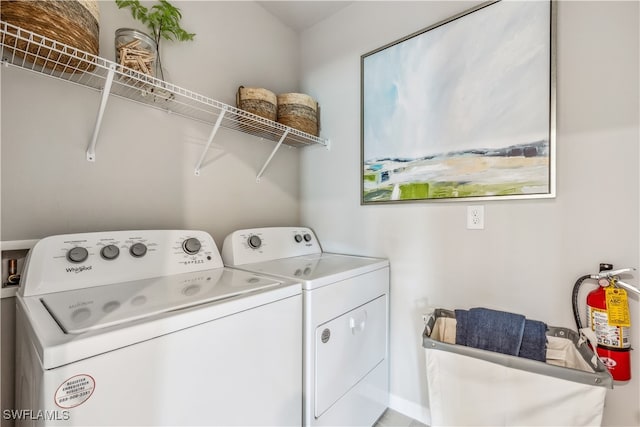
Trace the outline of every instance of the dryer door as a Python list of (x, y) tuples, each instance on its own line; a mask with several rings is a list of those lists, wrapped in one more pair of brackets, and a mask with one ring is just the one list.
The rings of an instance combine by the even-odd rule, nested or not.
[(387, 319), (387, 307), (386, 294), (319, 326), (315, 333), (315, 416), (319, 417), (373, 369), (385, 359), (386, 353)]

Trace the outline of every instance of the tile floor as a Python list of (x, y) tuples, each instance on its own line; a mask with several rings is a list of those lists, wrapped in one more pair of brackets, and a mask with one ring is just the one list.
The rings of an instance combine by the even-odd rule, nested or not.
[(387, 409), (373, 427), (427, 427), (426, 425), (420, 422), (391, 409)]

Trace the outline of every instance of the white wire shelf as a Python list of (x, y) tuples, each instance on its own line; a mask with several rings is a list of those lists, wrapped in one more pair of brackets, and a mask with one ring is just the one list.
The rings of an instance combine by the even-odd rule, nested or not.
[[(328, 140), (289, 127), (256, 115), (115, 63), (5, 22), (0, 20), (0, 30), (3, 64), (17, 67), (103, 92), (103, 97), (97, 119), (95, 132), (87, 154), (89, 160), (95, 160), (94, 149), (106, 100), (109, 94), (215, 126), (207, 144), (207, 149), (219, 127), (235, 130), (273, 141), (279, 142), (276, 149), (282, 144), (297, 147), (303, 147), (318, 144), (328, 147)], [(196, 167), (196, 174), (199, 174), (199, 168), (206, 153), (206, 148), (201, 160)], [(259, 175), (264, 171), (265, 165)]]

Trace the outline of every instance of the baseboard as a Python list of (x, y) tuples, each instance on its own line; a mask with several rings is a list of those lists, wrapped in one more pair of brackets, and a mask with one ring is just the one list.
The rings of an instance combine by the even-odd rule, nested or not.
[(390, 394), (389, 401), (389, 407), (395, 411), (412, 418), (428, 426), (431, 424), (431, 418), (429, 409), (417, 403), (405, 399), (393, 394)]

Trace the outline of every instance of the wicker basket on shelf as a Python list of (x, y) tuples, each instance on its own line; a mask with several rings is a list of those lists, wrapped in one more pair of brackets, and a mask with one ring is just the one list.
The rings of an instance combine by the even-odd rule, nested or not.
[(308, 95), (299, 93), (286, 93), (277, 96), (278, 110), (278, 122), (295, 129), (305, 132), (314, 136), (318, 136), (319, 132), (318, 117), (318, 105), (316, 101)]
[(259, 88), (253, 88), (240, 86), (237, 93), (236, 100), (237, 107), (241, 109), (273, 121), (276, 121), (277, 115), (277, 98), (275, 94), (267, 89)]
[[(99, 10), (97, 1), (83, 0), (18, 1), (12, 0), (2, 0), (0, 6), (1, 20), (18, 27), (72, 47), (95, 55), (99, 54)], [(26, 60), (56, 71), (73, 72), (75, 68), (85, 71), (89, 71), (96, 67), (88, 58), (82, 61), (46, 48), (52, 44), (36, 37), (29, 44), (28, 52), (35, 55), (26, 54)], [(22, 51), (27, 50), (27, 42), (7, 35), (5, 42), (7, 46), (16, 46), (15, 53), (22, 56)]]

